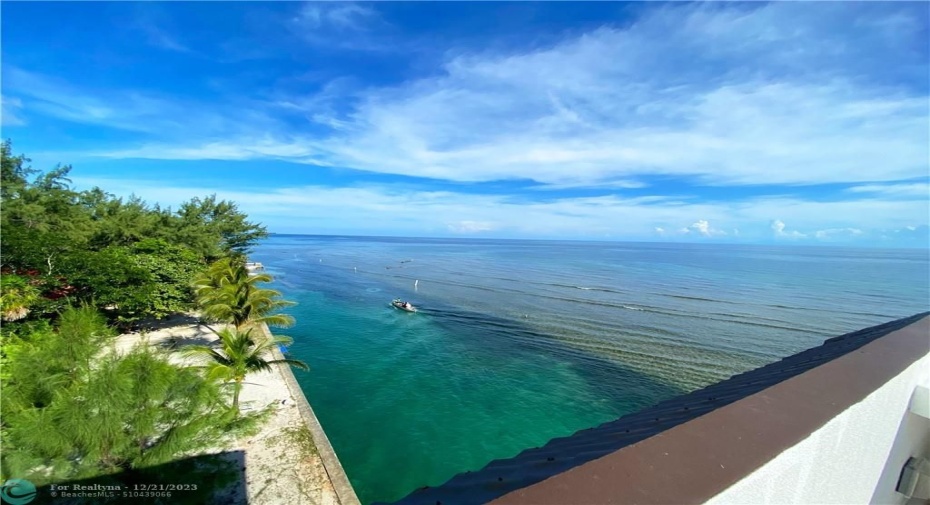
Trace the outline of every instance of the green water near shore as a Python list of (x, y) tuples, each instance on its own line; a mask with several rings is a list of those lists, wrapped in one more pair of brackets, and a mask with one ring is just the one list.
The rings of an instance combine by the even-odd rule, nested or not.
[[(624, 399), (612, 398), (605, 390), (592, 387), (590, 372), (593, 362), (582, 364), (515, 349), (505, 352), (450, 333), (425, 314), (405, 314), (385, 306), (374, 310), (356, 304), (332, 303), (316, 292), (298, 296), (299, 309), (293, 312), (301, 322), (299, 329), (290, 329), (297, 342), (291, 349), (293, 355), (312, 362), (313, 371), (296, 375), (345, 468), (362, 503), (397, 500), (422, 485), (439, 485), (461, 471), (479, 469), (492, 459), (510, 457), (527, 448), (543, 445), (552, 438), (593, 426), (649, 404), (653, 395), (672, 396), (676, 390), (625, 370), (600, 370), (630, 384), (630, 394)], [(552, 397), (568, 399), (553, 407)]]
[[(926, 251), (867, 250), (783, 247), (449, 240), (294, 236), (269, 239), (252, 256), (277, 277), (274, 287), (299, 304), (289, 310), (299, 322), (294, 328), (274, 332), (294, 336), (291, 355), (310, 364), (311, 372), (295, 372), (362, 503), (394, 501), (425, 485), (437, 486), (457, 474), (599, 424), (822, 343), (823, 339), (927, 310), (930, 285)], [(410, 300), (422, 310), (413, 315), (389, 307), (395, 296)]]

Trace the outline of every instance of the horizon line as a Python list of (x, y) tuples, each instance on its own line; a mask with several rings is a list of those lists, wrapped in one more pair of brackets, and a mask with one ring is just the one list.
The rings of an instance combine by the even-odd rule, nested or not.
[(268, 238), (275, 236), (343, 238), (362, 239), (398, 239), (431, 240), (482, 241), (488, 242), (495, 241), (520, 242), (568, 242), (614, 244), (620, 243), (645, 244), (715, 246), (734, 245), (742, 246), (779, 247), (811, 247), (845, 249), (908, 250), (925, 250), (930, 252), (930, 244), (913, 246), (879, 246), (853, 243), (837, 244), (810, 242), (797, 242), (793, 243), (777, 242), (749, 242), (720, 241), (708, 242), (661, 240), (601, 239), (553, 238), (514, 238), (480, 237), (429, 236), (329, 234), (321, 233), (290, 233), (268, 232)]

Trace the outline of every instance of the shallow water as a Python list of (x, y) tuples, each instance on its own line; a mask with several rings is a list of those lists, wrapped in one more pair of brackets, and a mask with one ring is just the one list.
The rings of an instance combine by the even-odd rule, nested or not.
[[(673, 244), (550, 242), (295, 236), (272, 236), (251, 255), (277, 277), (275, 287), (299, 304), (289, 310), (299, 321), (295, 328), (275, 331), (295, 337), (290, 354), (311, 364), (311, 372), (295, 372), (363, 503), (397, 500), (421, 485), (438, 485), (456, 474), (605, 421), (819, 344), (826, 338), (927, 310), (930, 297), (928, 251)], [(421, 310), (414, 315), (390, 307), (393, 298), (409, 299)]]

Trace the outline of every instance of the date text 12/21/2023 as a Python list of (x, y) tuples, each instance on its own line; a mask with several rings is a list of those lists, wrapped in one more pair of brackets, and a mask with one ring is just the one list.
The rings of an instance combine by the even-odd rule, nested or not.
[(130, 485), (114, 485), (92, 484), (88, 485), (76, 484), (66, 484), (68, 485), (54, 484), (50, 485), (49, 491), (86, 491), (90, 492), (99, 491), (105, 491), (118, 492), (122, 491), (131, 492), (150, 492), (159, 491), (163, 492), (178, 491), (194, 491), (198, 490), (198, 484), (150, 484), (137, 483)]
[(143, 484), (139, 483), (130, 485), (110, 485), (96, 484), (86, 485), (76, 484), (58, 485), (54, 484), (49, 487), (51, 497), (72, 498), (113, 498), (117, 497), (130, 498), (144, 498), (171, 497), (173, 492), (196, 491), (198, 488), (197, 484)]

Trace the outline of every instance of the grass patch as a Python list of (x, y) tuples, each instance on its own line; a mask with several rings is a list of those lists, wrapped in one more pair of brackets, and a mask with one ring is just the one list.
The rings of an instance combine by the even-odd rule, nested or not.
[(319, 452), (313, 440), (312, 434), (308, 427), (303, 424), (299, 426), (286, 428), (281, 431), (285, 439), (292, 444), (300, 448), (302, 452), (305, 456), (315, 457), (319, 457)]
[(223, 430), (227, 437), (237, 438), (242, 437), (249, 437), (253, 436), (259, 432), (261, 427), (276, 411), (274, 402), (273, 403), (258, 411), (236, 414), (231, 410), (230, 415), (223, 426)]

